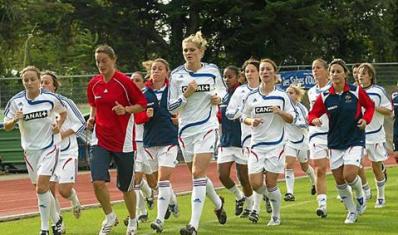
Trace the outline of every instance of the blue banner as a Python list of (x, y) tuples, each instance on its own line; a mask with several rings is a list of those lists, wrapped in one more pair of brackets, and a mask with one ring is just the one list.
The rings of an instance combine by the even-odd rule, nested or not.
[(286, 89), (290, 84), (295, 83), (300, 83), (303, 88), (308, 89), (315, 85), (315, 81), (312, 75), (312, 71), (310, 70), (297, 70), (293, 71), (283, 71), (279, 72), (282, 81), (280, 86), (284, 89)]

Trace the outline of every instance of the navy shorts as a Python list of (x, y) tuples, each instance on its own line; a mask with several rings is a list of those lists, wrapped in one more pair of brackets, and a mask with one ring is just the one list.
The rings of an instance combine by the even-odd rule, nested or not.
[(134, 152), (122, 153), (124, 152), (113, 152), (105, 149), (97, 145), (91, 146), (90, 169), (91, 173), (92, 181), (101, 181), (110, 182), (109, 166), (112, 160), (115, 164), (117, 169), (117, 186), (119, 190), (123, 192), (127, 192), (133, 190), (134, 182)]

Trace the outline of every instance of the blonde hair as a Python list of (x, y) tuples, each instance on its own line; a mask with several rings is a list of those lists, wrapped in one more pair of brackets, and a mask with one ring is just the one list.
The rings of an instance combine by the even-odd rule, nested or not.
[(275, 73), (274, 79), (276, 83), (280, 83), (281, 82), (281, 78), (276, 74), (280, 71), (279, 70), (276, 64), (273, 60), (268, 58), (265, 58), (260, 60), (260, 64), (263, 63), (267, 63), (271, 64), (274, 69)]
[(316, 58), (318, 59), (313, 60), (312, 64), (313, 64), (316, 62), (322, 63), (320, 64), (326, 69), (328, 69), (328, 64), (325, 60), (321, 58)]
[(202, 32), (200, 31), (198, 31), (194, 34), (192, 34), (186, 38), (182, 41), (183, 44), (186, 43), (190, 42), (195, 44), (199, 49), (206, 50), (208, 44), (206, 39), (202, 36)]
[(21, 79), (25, 73), (29, 71), (35, 72), (36, 73), (39, 80), (40, 80), (40, 71), (37, 67), (33, 66), (29, 65), (31, 66), (28, 66), (21, 70), (20, 75)]
[(147, 72), (147, 76), (150, 76), (151, 74), (151, 68), (153, 64), (153, 63), (158, 62), (159, 62), (165, 65), (166, 69), (166, 70), (169, 74), (170, 70), (170, 68), (169, 64), (165, 59), (161, 58), (157, 58), (153, 60), (149, 60), (142, 62), (143, 67), (144, 67)]
[(108, 45), (104, 44), (105, 45), (101, 45), (96, 48), (95, 52), (96, 54), (101, 53), (103, 53), (109, 56), (112, 60), (116, 60), (117, 58), (117, 57), (114, 50), (113, 49), (113, 48)]
[(375, 84), (376, 82), (376, 73), (375, 69), (373, 65), (369, 63), (363, 63), (359, 65), (358, 70), (363, 69), (368, 73), (371, 78), (371, 84)]
[(305, 91), (303, 87), (302, 87), (300, 83), (292, 83), (292, 85), (291, 83), (287, 89), (291, 88), (292, 89), (293, 89), (295, 93), (296, 93), (298, 97), (298, 101), (301, 102), (304, 95), (305, 95)]

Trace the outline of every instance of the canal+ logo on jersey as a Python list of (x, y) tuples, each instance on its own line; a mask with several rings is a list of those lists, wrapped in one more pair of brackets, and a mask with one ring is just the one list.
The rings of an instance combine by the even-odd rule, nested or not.
[[(257, 114), (266, 113), (270, 113), (274, 112), (272, 111), (273, 109), (271, 108), (275, 106), (261, 106), (262, 107), (255, 107), (255, 113)], [(275, 107), (278, 107), (280, 110), (280, 107), (278, 106)]]
[(24, 114), (24, 120), (27, 121), (41, 118), (45, 118), (48, 117), (48, 111), (46, 110), (42, 110), (44, 111), (40, 111)]
[[(197, 87), (196, 92), (206, 92), (210, 91), (210, 84), (198, 84)], [(186, 90), (188, 86), (182, 86), (182, 92), (184, 93)]]

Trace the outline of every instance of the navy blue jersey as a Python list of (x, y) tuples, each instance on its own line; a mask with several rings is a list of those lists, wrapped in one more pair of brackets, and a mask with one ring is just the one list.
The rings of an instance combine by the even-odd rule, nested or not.
[(393, 132), (394, 150), (394, 151), (398, 151), (398, 117), (397, 119), (398, 111), (398, 92), (394, 92), (392, 95), (392, 101), (394, 112), (394, 119)]
[(227, 108), (232, 96), (236, 89), (231, 89), (231, 91), (229, 90), (226, 95), (222, 98), (222, 101), (220, 105), (221, 117), (222, 133), (220, 141), (220, 146), (223, 147), (242, 147), (241, 142), (241, 124), (239, 120), (240, 119), (237, 119), (231, 120), (226, 117), (226, 112)]

